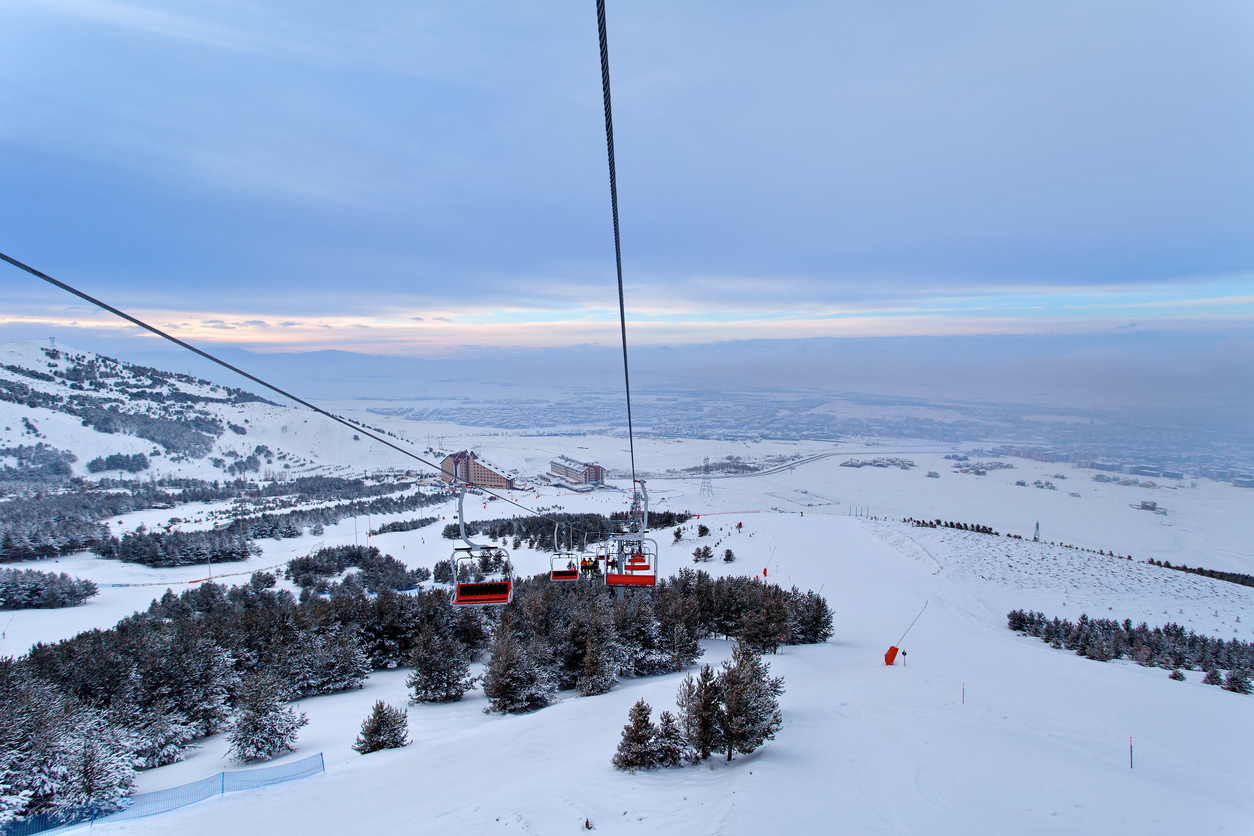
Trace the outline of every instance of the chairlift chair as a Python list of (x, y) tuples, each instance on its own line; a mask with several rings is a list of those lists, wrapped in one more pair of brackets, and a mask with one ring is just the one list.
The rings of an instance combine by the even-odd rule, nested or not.
[(554, 525), (554, 552), (551, 559), (550, 582), (570, 582), (577, 581), (580, 575), (580, 557), (568, 548), (564, 550), (559, 542), (558, 535), (560, 528), (560, 523)]
[(464, 485), (459, 495), (458, 518), (461, 536), (466, 545), (455, 548), (450, 560), (454, 592), (452, 606), (464, 606), (505, 605), (513, 600), (513, 571), (508, 550), (504, 548), (474, 544), (466, 537), (463, 509), (463, 502), (466, 491)]
[(656, 541), (638, 534), (616, 535), (611, 542), (617, 544), (608, 561), (605, 577), (606, 585), (611, 587), (628, 586), (656, 586), (658, 559), (658, 547)]
[(581, 555), (570, 552), (552, 554), (551, 563), (550, 580), (556, 582), (568, 582), (578, 580), (580, 573)]

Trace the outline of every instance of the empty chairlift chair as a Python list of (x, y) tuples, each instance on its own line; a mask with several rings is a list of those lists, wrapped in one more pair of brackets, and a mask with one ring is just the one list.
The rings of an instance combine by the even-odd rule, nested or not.
[(513, 600), (513, 570), (508, 551), (501, 547), (476, 545), (467, 539), (465, 532), (463, 505), (465, 490), (464, 486), (459, 496), (458, 517), (461, 536), (466, 545), (455, 549), (450, 559), (454, 594), (452, 602), (453, 606), (465, 606), (504, 605)]
[(569, 582), (578, 581), (580, 574), (580, 555), (576, 554), (569, 548), (563, 549), (559, 542), (560, 523), (555, 525), (553, 538), (554, 544), (554, 552), (551, 558), (550, 580), (554, 582)]
[(551, 560), (550, 580), (557, 582), (566, 582), (579, 580), (580, 572), (580, 565), (581, 555), (566, 552), (553, 554)]
[(610, 553), (605, 577), (607, 586), (656, 586), (658, 559), (658, 547), (654, 540), (636, 535), (620, 535), (611, 542), (617, 544), (617, 548)]

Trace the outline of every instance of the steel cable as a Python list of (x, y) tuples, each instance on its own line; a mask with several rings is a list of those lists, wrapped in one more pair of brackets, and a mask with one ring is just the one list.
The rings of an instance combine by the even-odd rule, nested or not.
[(625, 316), (625, 308), (615, 164), (606, 19), (604, 0), (597, 0), (597, 11), (604, 110), (615, 250), (626, 400), (629, 435), (629, 448), (631, 460), (632, 490), (634, 495), (636, 482), (636, 470), (634, 458), (634, 436), (632, 416)]
[[(417, 454), (371, 432), (359, 425), (325, 410), (176, 337), (5, 254), (0, 251), (0, 259), (81, 299), (198, 355), (304, 407), (355, 431), (408, 457), (443, 474), (443, 468), (423, 458)], [(507, 497), (465, 480), (455, 474), (449, 474), (453, 481), (476, 488), (532, 515), (553, 522), (569, 525), (523, 505)]]

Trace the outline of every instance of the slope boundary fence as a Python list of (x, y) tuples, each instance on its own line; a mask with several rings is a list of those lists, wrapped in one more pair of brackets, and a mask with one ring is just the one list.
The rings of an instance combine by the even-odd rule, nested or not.
[(129, 820), (166, 812), (230, 792), (249, 790), (308, 777), (325, 772), (323, 754), (319, 753), (288, 764), (234, 772), (224, 772), (198, 781), (167, 789), (120, 799), (125, 806), (121, 809), (101, 804), (91, 804), (38, 814), (0, 827), (0, 836), (27, 836), (38, 833), (60, 832), (75, 828)]

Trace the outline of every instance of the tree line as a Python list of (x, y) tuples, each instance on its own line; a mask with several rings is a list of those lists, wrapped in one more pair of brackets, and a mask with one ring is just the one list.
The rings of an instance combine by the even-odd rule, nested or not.
[[(522, 712), (546, 706), (561, 688), (592, 696), (612, 689), (619, 676), (644, 676), (684, 669), (701, 656), (700, 638), (736, 634), (745, 648), (825, 640), (831, 635), (831, 613), (822, 597), (745, 578), (716, 580), (690, 568), (648, 590), (634, 590), (619, 599), (594, 583), (552, 584), (545, 574), (518, 582), (514, 602), (500, 609), (452, 607), (448, 591), (436, 587), (403, 594), (384, 588), (369, 596), (359, 585), (339, 584), (325, 597), (303, 588), (299, 599), (275, 586), (275, 576), (256, 572), (247, 584), (229, 587), (207, 582), (177, 594), (170, 592), (109, 630), (92, 630), (53, 644), (37, 644), (22, 659), (0, 659), (0, 779), (8, 788), (0, 797), (0, 820), (94, 801), (115, 804), (133, 785), (134, 769), (178, 761), (195, 738), (226, 730), (237, 758), (268, 756), (291, 746), (302, 720), (283, 701), (359, 687), (371, 670), (411, 666), (409, 684), (414, 702), (452, 701), (481, 683), (492, 712)], [(482, 679), (469, 677), (469, 665), (490, 653)]]
[(1066, 619), (1050, 618), (1039, 612), (1014, 610), (1007, 615), (1009, 629), (1040, 638), (1055, 648), (1072, 650), (1078, 655), (1098, 661), (1127, 658), (1147, 667), (1157, 667), (1178, 672), (1182, 669), (1206, 671), (1216, 681), (1220, 670), (1235, 672), (1237, 681), (1248, 680), (1249, 672), (1254, 669), (1254, 644), (1234, 639), (1226, 640), (1200, 635), (1174, 623), (1150, 629), (1145, 622), (1133, 627), (1131, 620), (1091, 619), (1083, 613), (1075, 623)]
[(2, 568), (0, 572), (0, 610), (12, 610), (34, 608), (59, 608), (79, 605), (98, 593), (97, 585), (92, 581), (79, 579), (64, 573), (50, 573), (33, 570), (21, 570)]
[[(245, 499), (253, 501), (269, 500), (289, 507), (312, 502), (351, 502), (383, 497), (408, 490), (412, 485), (396, 481), (368, 482), (364, 480), (322, 476), (306, 476), (286, 481), (261, 484), (237, 480), (223, 482), (167, 477), (157, 480), (130, 480), (102, 479), (95, 486), (80, 479), (71, 480), (72, 491), (61, 493), (39, 493), (15, 497), (0, 504), (0, 562), (48, 559), (104, 545), (113, 536), (104, 521), (130, 512), (185, 503)], [(307, 528), (334, 523), (353, 513), (385, 513), (377, 509), (386, 506), (361, 504), (342, 509), (347, 513), (322, 514), (285, 520)], [(275, 525), (269, 518), (250, 525), (252, 539), (274, 536)], [(405, 507), (409, 502), (387, 507)]]
[(1152, 565), (1221, 580), (1249, 587), (1254, 587), (1254, 576), (1240, 573), (1217, 570), (1205, 569), (1198, 567), (1189, 567), (1185, 565), (1174, 565), (1169, 561), (1159, 561), (1151, 558), (1146, 561)]
[(379, 549), (373, 546), (346, 545), (320, 548), (308, 555), (290, 561), (285, 571), (285, 577), (303, 589), (311, 589), (314, 593), (325, 594), (332, 592), (335, 586), (328, 579), (353, 567), (361, 570), (344, 581), (358, 584), (368, 592), (376, 593), (383, 589), (400, 590), (410, 589), (431, 578), (431, 570), (424, 567), (411, 569), (390, 555), (382, 555)]
[(293, 539), (309, 532), (319, 536), (327, 525), (333, 525), (348, 517), (410, 512), (448, 499), (442, 496), (414, 493), (400, 496), (385, 496), (315, 508), (299, 509), (279, 514), (264, 513), (258, 516), (236, 518), (225, 527), (200, 531), (150, 531), (143, 527), (120, 537), (107, 536), (91, 544), (90, 549), (99, 556), (159, 567), (245, 560), (261, 551), (254, 541), (260, 539)]

